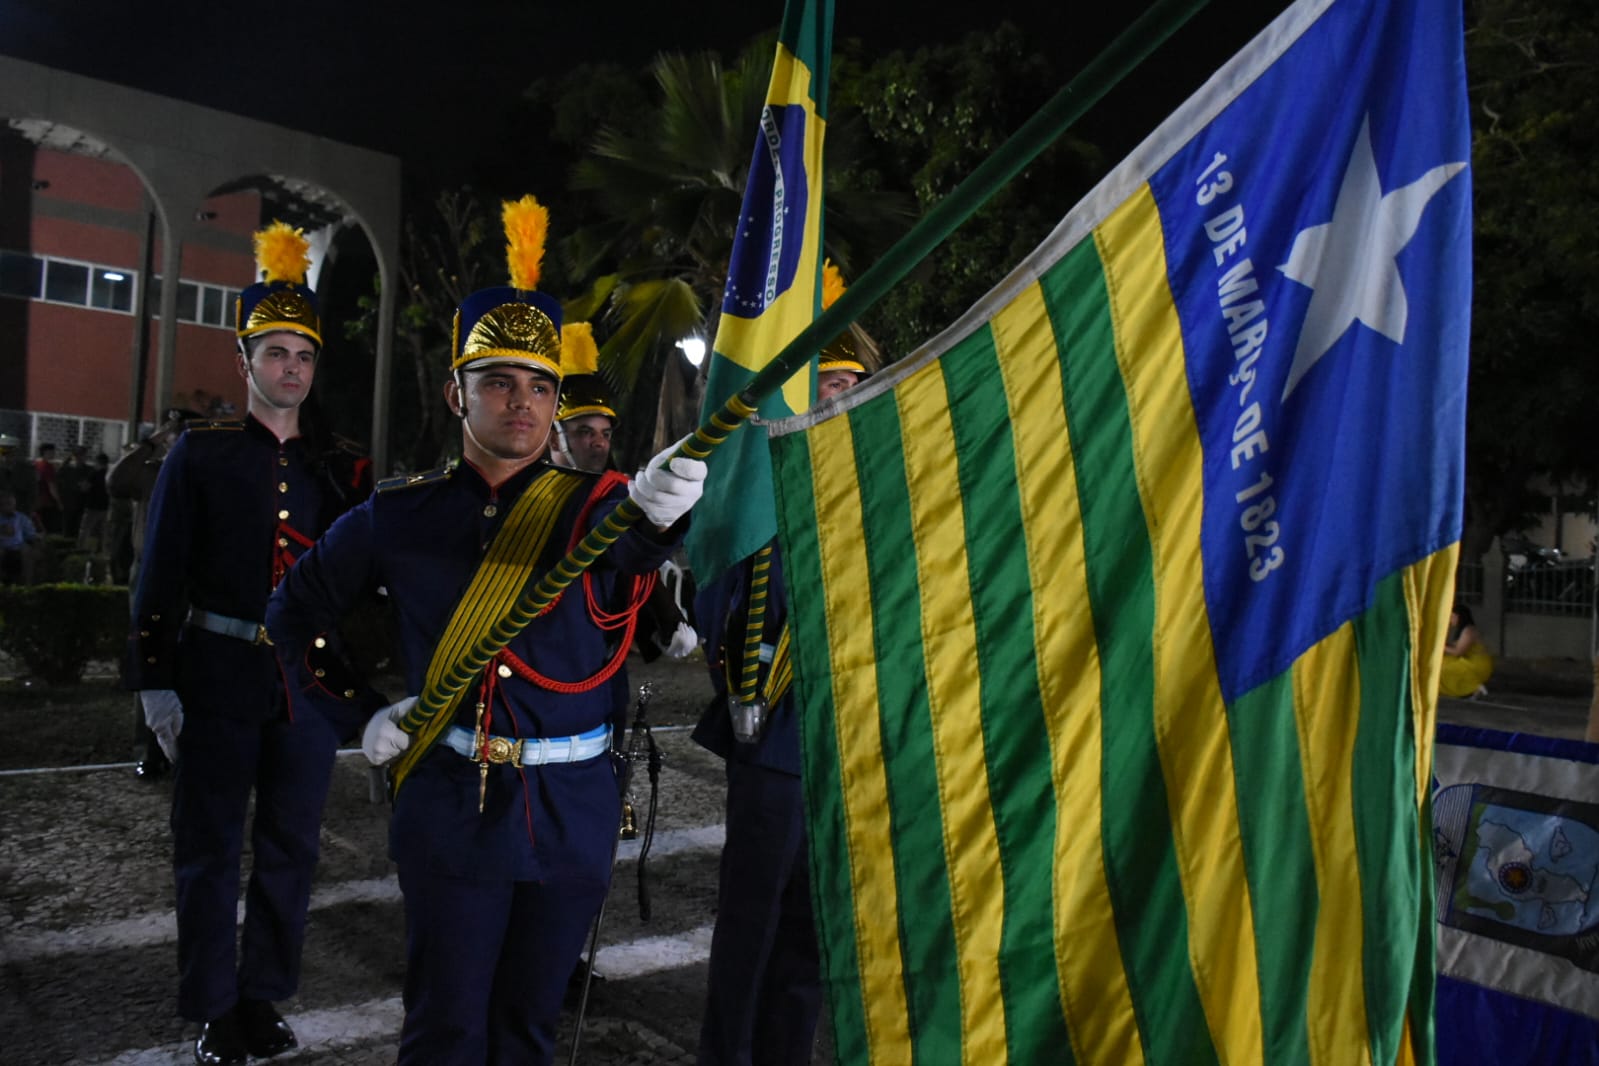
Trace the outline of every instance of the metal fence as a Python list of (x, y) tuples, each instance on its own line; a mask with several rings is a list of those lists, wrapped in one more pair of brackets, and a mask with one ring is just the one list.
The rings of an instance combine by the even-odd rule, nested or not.
[(58, 448), (58, 456), (79, 445), (84, 447), (91, 458), (97, 453), (104, 453), (114, 462), (127, 440), (127, 424), (121, 421), (46, 412), (8, 410), (0, 410), (0, 431), (17, 437), (21, 443), (20, 452), (29, 457), (36, 455), (40, 444), (51, 443)]
[(1505, 569), (1505, 609), (1526, 613), (1588, 617), (1595, 607), (1595, 559), (1588, 559), (1530, 563), (1519, 566), (1507, 565)]

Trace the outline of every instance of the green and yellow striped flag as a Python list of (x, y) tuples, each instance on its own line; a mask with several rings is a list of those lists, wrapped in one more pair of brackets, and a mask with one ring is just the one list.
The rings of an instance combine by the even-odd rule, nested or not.
[(773, 457), (794, 647), (818, 929), (840, 1063), (1348, 1064), (1432, 1061), (1433, 943), (1427, 800), (1437, 672), (1460, 535), (1470, 268), (1468, 140), (1459, 5), (1448, 0), (1301, 0), (1228, 64), (1073, 211), (1040, 249), (944, 336), (836, 404), (774, 426)]

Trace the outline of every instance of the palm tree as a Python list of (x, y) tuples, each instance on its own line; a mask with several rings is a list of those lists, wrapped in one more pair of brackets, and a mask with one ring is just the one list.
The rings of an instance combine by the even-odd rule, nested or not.
[[(504, 242), (494, 202), (468, 187), (439, 190), (426, 205), (416, 205), (405, 219), (398, 266), (399, 294), (394, 339), (398, 367), (409, 361), (414, 377), (408, 383), (396, 383), (392, 440), (403, 443), (393, 457), (400, 471), (424, 470), (459, 454), (459, 435), (441, 400), (449, 372), (452, 322), (456, 307), (469, 294), (487, 285), (504, 283)], [(345, 325), (345, 341), (373, 348), (377, 332), (380, 281), (374, 273), (371, 291), (357, 300), (361, 315)]]
[[(586, 296), (567, 305), (570, 318), (602, 316), (610, 334), (601, 346), (601, 370), (626, 399), (618, 432), (618, 452), (627, 460), (649, 455), (694, 428), (702, 379), (677, 356), (675, 343), (692, 335), (713, 337), (755, 136), (770, 77), (776, 38), (770, 35), (749, 45), (730, 67), (713, 53), (659, 55), (651, 68), (659, 99), (629, 127), (604, 126), (591, 142), (591, 155), (574, 169), (572, 189), (592, 195), (603, 221), (573, 234), (562, 247), (577, 276), (594, 279)], [(881, 249), (908, 224), (910, 198), (869, 188), (850, 180), (859, 173), (862, 143), (854, 123), (832, 121), (826, 136), (825, 232), (827, 253), (847, 271), (857, 249)]]

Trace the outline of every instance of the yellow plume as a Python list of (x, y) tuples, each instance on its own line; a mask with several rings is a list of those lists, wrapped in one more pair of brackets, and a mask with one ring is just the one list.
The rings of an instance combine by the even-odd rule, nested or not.
[(275, 220), (269, 227), (254, 234), (254, 250), (256, 259), (264, 272), (264, 282), (286, 281), (295, 284), (303, 284), (310, 266), (309, 248), (310, 243), (301, 230)]
[(561, 369), (563, 377), (576, 375), (597, 373), (599, 353), (597, 345), (593, 337), (591, 324), (587, 322), (573, 322), (562, 326), (561, 349)]
[(506, 201), (503, 206), (502, 217), (507, 239), (507, 255), (511, 286), (526, 291), (536, 289), (540, 278), (548, 226), (548, 210), (531, 195), (526, 195), (517, 201)]
[(822, 283), (822, 309), (826, 311), (846, 290), (846, 286), (840, 271), (828, 260), (824, 260), (824, 267)]

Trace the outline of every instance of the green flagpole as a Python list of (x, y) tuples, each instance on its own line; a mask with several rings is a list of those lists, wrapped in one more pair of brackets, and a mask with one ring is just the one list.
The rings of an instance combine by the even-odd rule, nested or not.
[[(736, 394), (682, 442), (677, 455), (706, 459), (739, 425), (755, 413), (761, 401), (797, 372), (820, 348), (868, 310), (986, 202), (1203, 7), (1209, 0), (1158, 0), (936, 206)], [(427, 689), (398, 724), (413, 735), (430, 719), (445, 711), (496, 655), (643, 515), (635, 503), (626, 498), (559, 563), (522, 594), (509, 612), (448, 670), (435, 689)]]

